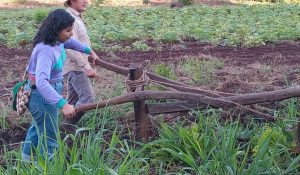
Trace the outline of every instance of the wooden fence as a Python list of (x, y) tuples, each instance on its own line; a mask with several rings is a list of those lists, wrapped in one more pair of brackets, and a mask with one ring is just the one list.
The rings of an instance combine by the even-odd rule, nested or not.
[[(261, 117), (262, 120), (269, 121), (274, 121), (278, 119), (271, 115), (250, 108), (244, 105), (257, 104), (267, 102), (277, 101), (300, 96), (300, 87), (296, 87), (272, 91), (256, 93), (242, 94), (236, 94), (205, 90), (189, 86), (182, 83), (159, 76), (150, 72), (144, 71), (142, 65), (132, 64), (127, 68), (121, 67), (98, 59), (95, 64), (97, 65), (127, 77), (128, 92), (126, 94), (92, 104), (85, 105), (76, 109), (78, 113), (94, 109), (102, 108), (107, 106), (116, 105), (132, 102), (134, 103), (134, 113), (136, 125), (136, 130), (137, 138), (144, 140), (148, 140), (149, 138), (150, 119), (147, 114), (159, 114), (176, 112), (193, 110), (194, 109), (203, 109), (208, 107), (217, 108), (225, 108), (238, 107), (243, 110)], [(144, 90), (144, 87), (150, 83), (159, 84), (172, 90), (162, 91), (156, 91)], [(157, 100), (160, 99), (173, 99), (177, 101), (173, 102), (150, 104), (145, 101), (150, 100)], [(72, 123), (79, 120), (77, 117), (67, 120), (66, 123)]]

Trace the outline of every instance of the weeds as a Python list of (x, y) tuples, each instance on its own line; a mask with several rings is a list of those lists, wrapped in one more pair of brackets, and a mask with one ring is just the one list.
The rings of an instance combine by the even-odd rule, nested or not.
[(159, 134), (157, 138), (147, 143), (132, 142), (126, 139), (121, 139), (120, 134), (122, 131), (118, 125), (114, 125), (115, 121), (115, 117), (110, 108), (103, 109), (102, 111), (95, 111), (94, 116), (88, 118), (91, 122), (84, 122), (88, 120), (82, 120), (87, 128), (79, 128), (74, 135), (70, 134), (63, 139), (59, 139), (59, 149), (52, 161), (42, 159), (38, 159), (37, 163), (31, 162), (22, 162), (20, 159), (20, 151), (16, 150), (10, 151), (4, 148), (4, 156), (7, 164), (6, 168), (0, 167), (0, 174), (120, 174), (147, 174), (151, 172), (158, 174), (246, 174), (297, 174), (299, 166), (300, 157), (289, 151), (293, 148), (292, 140), (296, 137), (288, 132), (284, 126), (294, 120), (298, 111), (298, 102), (294, 100), (289, 100), (282, 103), (281, 114), (289, 114), (285, 118), (272, 124), (267, 125), (258, 123), (253, 120), (243, 124), (239, 121), (221, 121), (219, 113), (214, 110), (198, 111), (193, 112), (196, 118), (196, 120), (190, 124), (180, 122), (172, 124), (160, 123), (157, 127)]
[(217, 59), (200, 60), (199, 58), (185, 58), (181, 66), (183, 70), (188, 77), (191, 77), (191, 82), (189, 83), (192, 83), (196, 85), (207, 85), (215, 83), (214, 74), (216, 70), (223, 68), (224, 64), (223, 62)]
[(34, 17), (37, 23), (39, 23), (43, 21), (46, 17), (48, 15), (48, 11), (45, 9), (37, 9), (39, 10), (35, 10), (34, 13)]
[[(160, 75), (160, 76), (175, 80), (176, 80), (176, 75), (174, 71), (174, 65), (169, 65), (162, 63), (158, 64), (156, 64), (152, 66), (152, 68), (155, 74)], [(167, 89), (163, 86), (157, 85), (153, 85), (145, 87), (150, 90), (165, 90)]]
[(150, 49), (148, 45), (145, 43), (141, 41), (137, 41), (133, 43), (132, 42), (132, 46), (134, 50), (148, 51)]
[(159, 75), (173, 80), (176, 80), (176, 76), (174, 70), (173, 66), (174, 67), (175, 66), (165, 64), (161, 63), (163, 64), (157, 64), (153, 66), (154, 72)]
[(8, 110), (4, 109), (2, 111), (1, 109), (0, 116), (0, 127), (1, 129), (0, 130), (8, 128), (9, 126), (8, 122), (6, 120), (8, 116)]

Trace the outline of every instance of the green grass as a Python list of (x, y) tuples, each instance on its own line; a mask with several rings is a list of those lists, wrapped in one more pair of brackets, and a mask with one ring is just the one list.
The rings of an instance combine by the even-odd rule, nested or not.
[[(205, 85), (210, 86), (216, 84), (217, 82), (215, 78), (215, 72), (218, 70), (222, 69), (224, 67), (224, 63), (222, 60), (208, 56), (202, 57), (191, 57), (186, 56), (182, 60), (178, 65), (162, 63), (155, 64), (151, 66), (152, 71), (156, 74), (170, 79), (175, 80), (179, 78), (177, 77), (183, 77), (187, 79), (185, 83), (198, 86), (201, 85)], [(151, 86), (150, 89), (155, 90), (161, 90), (165, 89), (159, 86), (155, 85), (156, 86)]]
[[(158, 64), (154, 64), (150, 66), (150, 69), (156, 74), (163, 77), (170, 79), (175, 80), (177, 79), (177, 75), (175, 71), (175, 66), (173, 64), (159, 63)], [(149, 84), (151, 85), (145, 87), (147, 91), (148, 90), (165, 90), (167, 89), (163, 86), (159, 85), (153, 85)]]
[(170, 64), (162, 63), (158, 64), (156, 64), (152, 66), (153, 68), (154, 73), (161, 76), (174, 80), (176, 80), (176, 78), (177, 78), (175, 74), (174, 65)]
[[(195, 121), (189, 121), (172, 123), (159, 123), (156, 127), (159, 133), (158, 137), (148, 143), (133, 142), (132, 140), (122, 139), (122, 129), (117, 125), (111, 125), (117, 121), (111, 109), (107, 108), (99, 111), (95, 111), (95, 115), (99, 112), (101, 113), (98, 118), (93, 127), (92, 122), (88, 124), (89, 129), (79, 128), (74, 135), (68, 135), (59, 142), (59, 149), (53, 161), (46, 161), (39, 156), (37, 163), (31, 162), (22, 162), (20, 159), (20, 150), (15, 150), (9, 151), (6, 149), (3, 156), (6, 158), (7, 168), (0, 167), (0, 174), (114, 174), (150, 174), (150, 172), (157, 174), (274, 174), (298, 174), (300, 157), (290, 151), (295, 147), (295, 132), (288, 130), (289, 125), (295, 125), (299, 112), (299, 102), (295, 99), (285, 101), (280, 104), (278, 110), (274, 112), (280, 118), (278, 122), (266, 124), (250, 119), (244, 123), (237, 120), (232, 120), (225, 121), (220, 119), (220, 110), (209, 109), (202, 111), (192, 111)], [(97, 130), (93, 129), (97, 126)]]

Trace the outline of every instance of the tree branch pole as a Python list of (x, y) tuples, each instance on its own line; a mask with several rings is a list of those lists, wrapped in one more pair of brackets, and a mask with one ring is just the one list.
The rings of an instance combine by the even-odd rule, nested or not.
[[(196, 104), (209, 106), (213, 107), (224, 108), (228, 108), (236, 106), (241, 106), (244, 110), (248, 111), (250, 110), (240, 105), (244, 105), (255, 104), (257, 100), (257, 102), (266, 102), (266, 96), (263, 96), (264, 101), (258, 98), (255, 102), (252, 98), (257, 97), (257, 94), (248, 95), (246, 99), (245, 95), (241, 98), (236, 98), (236, 96), (232, 97), (214, 98), (201, 95), (192, 93), (182, 92), (166, 91), (160, 92), (162, 91), (142, 91), (140, 92), (134, 92), (123, 95), (122, 96), (114, 97), (108, 100), (102, 101), (96, 104), (92, 104), (75, 109), (79, 112), (93, 109), (100, 108), (110, 105), (114, 105), (121, 104), (129, 102), (136, 100), (140, 100), (165, 99), (174, 99), (187, 100), (195, 102)], [(276, 96), (279, 98), (273, 98), (269, 97), (274, 101), (294, 97), (294, 96), (283, 95), (285, 96)], [(270, 115), (264, 114), (263, 117), (268, 120), (275, 120), (276, 118)], [(272, 96), (280, 92), (276, 91), (275, 92), (267, 94), (268, 96)], [(300, 88), (293, 90), (298, 91), (298, 97), (300, 94)], [(252, 113), (254, 111), (250, 111)], [(264, 113), (258, 114), (260, 115)]]
[[(118, 66), (114, 64), (106, 62), (102, 60), (97, 60), (96, 59), (95, 64), (104, 68), (112, 71), (125, 76), (128, 76), (129, 72), (129, 70), (130, 69), (119, 66)], [(161, 76), (159, 76), (149, 72), (145, 72), (149, 78), (157, 81), (161, 81), (172, 84), (181, 85), (185, 85), (181, 83)]]
[[(158, 83), (172, 88), (178, 90), (186, 92), (189, 92), (201, 94), (209, 96), (231, 96), (235, 94), (230, 93), (226, 93), (222, 92), (205, 90), (196, 88), (186, 87), (188, 86), (184, 84), (167, 78), (160, 76), (157, 75), (149, 72), (145, 72), (147, 76), (156, 83)], [(127, 76), (129, 75), (129, 69), (110, 63), (101, 60), (97, 60), (96, 59), (95, 64), (102, 67), (106, 69), (117, 73), (122, 75)]]

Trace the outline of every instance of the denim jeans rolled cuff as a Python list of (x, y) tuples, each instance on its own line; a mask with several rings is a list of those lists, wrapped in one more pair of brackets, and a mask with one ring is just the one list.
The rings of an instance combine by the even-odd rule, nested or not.
[[(31, 132), (29, 133), (28, 133), (26, 137), (25, 142), (23, 142), (22, 158), (23, 160), (23, 157), (28, 157), (24, 159), (26, 159), (30, 158), (33, 154), (35, 158), (38, 154), (39, 155), (49, 158), (48, 159), (53, 156), (53, 154), (58, 148), (57, 139), (55, 134), (55, 138), (50, 138), (48, 135), (46, 139), (43, 137), (44, 133), (42, 133), (39, 135), (38, 135), (39, 133), (35, 134)], [(35, 138), (30, 136), (34, 135), (32, 134), (37, 135), (37, 140), (33, 139)]]
[[(32, 155), (40, 154), (44, 156), (44, 157), (48, 156), (52, 156), (58, 146), (57, 142), (58, 124), (58, 108), (54, 105), (51, 104), (44, 99), (41, 95), (37, 89), (32, 89), (29, 101), (28, 108), (32, 116), (33, 121), (27, 133), (26, 138), (23, 144), (22, 153), (25, 155), (29, 155), (34, 154)], [(56, 83), (50, 83), (55, 90), (60, 94), (61, 94), (63, 87), (63, 82), (58, 82)], [(37, 149), (40, 153), (35, 153)], [(46, 151), (48, 155), (45, 154)]]

